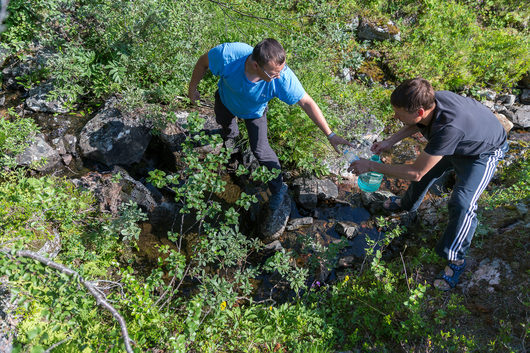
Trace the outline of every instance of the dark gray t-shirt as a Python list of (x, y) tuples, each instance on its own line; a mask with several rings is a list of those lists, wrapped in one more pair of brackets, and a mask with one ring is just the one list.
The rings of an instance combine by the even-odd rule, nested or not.
[(421, 132), (428, 141), (425, 152), (431, 155), (440, 156), (450, 155), (469, 156), (477, 156), (483, 153), (491, 152), (503, 145), (506, 140), (506, 134), (504, 129), (493, 113), (485, 106), (471, 98), (463, 97), (450, 91), (436, 91), (435, 96), (436, 107), (433, 118), (428, 126), (417, 124)]

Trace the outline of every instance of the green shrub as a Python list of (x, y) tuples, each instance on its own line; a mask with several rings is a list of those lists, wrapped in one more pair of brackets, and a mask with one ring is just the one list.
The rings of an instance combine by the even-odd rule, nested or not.
[(529, 37), (514, 30), (501, 30), (494, 28), (482, 27), (478, 24), (476, 15), (468, 6), (452, 1), (429, 0), (424, 2), (418, 16), (417, 22), (404, 33), (403, 43), (387, 45), (390, 65), (400, 78), (422, 76), (430, 80), (436, 88), (456, 90), (473, 85), (484, 86), (488, 84), (494, 87), (511, 87), (530, 67)]
[(13, 113), (11, 114), (12, 120), (5, 118), (0, 118), (0, 168), (13, 168), (17, 165), (16, 160), (16, 156), (24, 151), (30, 144), (33, 137), (39, 130), (34, 121), (30, 118), (19, 118)]

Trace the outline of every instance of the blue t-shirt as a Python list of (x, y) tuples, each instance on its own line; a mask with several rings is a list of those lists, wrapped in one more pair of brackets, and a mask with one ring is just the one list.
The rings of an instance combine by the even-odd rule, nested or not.
[(256, 82), (249, 81), (245, 74), (245, 62), (254, 49), (245, 43), (225, 43), (215, 47), (208, 52), (209, 67), (214, 75), (221, 76), (218, 83), (220, 99), (228, 110), (236, 116), (243, 119), (254, 119), (262, 116), (270, 100), (275, 97), (290, 105), (296, 103), (305, 95), (305, 91), (297, 78), (290, 68), (286, 65), (279, 78), (273, 79), (270, 83), (263, 80)]
[(506, 133), (499, 121), (491, 111), (485, 106), (471, 98), (464, 97), (448, 91), (435, 91), (435, 98), (436, 107), (433, 118), (428, 126), (417, 124), (421, 132), (429, 142), (424, 150), (427, 154), (438, 156), (452, 155), (473, 157), (485, 153), (490, 153), (502, 146), (506, 140)]

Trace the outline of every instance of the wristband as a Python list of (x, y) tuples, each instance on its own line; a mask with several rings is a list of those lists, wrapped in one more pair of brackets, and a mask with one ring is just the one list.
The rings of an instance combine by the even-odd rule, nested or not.
[(336, 135), (334, 132), (332, 132), (328, 135), (327, 136), (328, 140), (329, 139)]

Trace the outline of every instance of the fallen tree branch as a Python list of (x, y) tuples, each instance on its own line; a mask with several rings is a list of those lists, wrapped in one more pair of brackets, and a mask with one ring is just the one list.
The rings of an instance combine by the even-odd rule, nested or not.
[(57, 270), (69, 276), (76, 278), (89, 292), (96, 300), (96, 303), (111, 313), (113, 317), (117, 320), (121, 328), (121, 333), (127, 353), (132, 353), (131, 340), (128, 333), (125, 320), (123, 318), (118, 312), (90, 282), (85, 280), (75, 271), (65, 266), (55, 262), (34, 252), (25, 250), (21, 250), (13, 252), (9, 249), (2, 248), (0, 251), (1, 252), (7, 255), (14, 255), (20, 257), (30, 258), (44, 265)]

